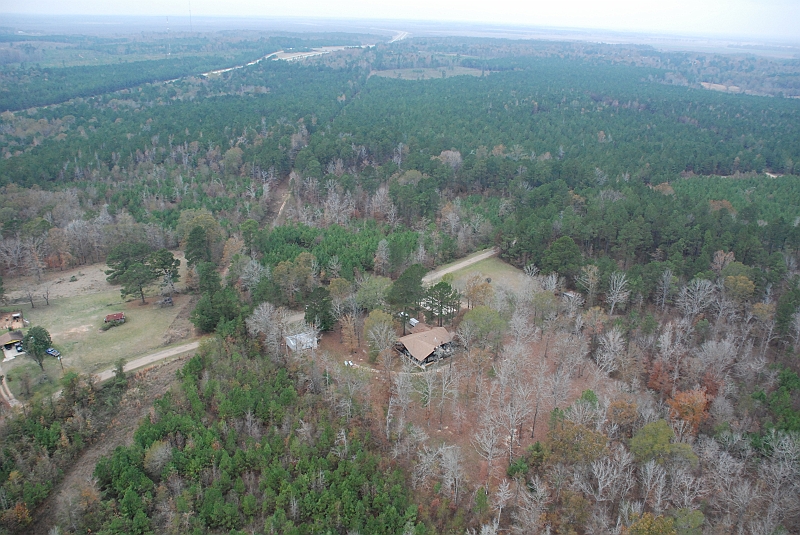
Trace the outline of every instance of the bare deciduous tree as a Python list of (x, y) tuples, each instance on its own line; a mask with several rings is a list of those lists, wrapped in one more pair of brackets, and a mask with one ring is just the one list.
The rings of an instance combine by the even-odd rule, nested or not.
[(449, 495), (453, 497), (454, 503), (458, 505), (461, 489), (466, 479), (466, 473), (464, 469), (462, 454), (459, 446), (443, 446), (440, 454), (443, 484), (443, 487)]
[(583, 287), (587, 294), (586, 302), (588, 307), (594, 306), (599, 282), (599, 271), (597, 266), (591, 264), (582, 267), (581, 272), (576, 281), (579, 285)]
[(438, 458), (440, 453), (439, 449), (430, 449), (426, 444), (422, 444), (417, 453), (417, 462), (414, 467), (412, 475), (412, 486), (415, 488), (426, 488), (436, 471)]
[(416, 376), (416, 380), (414, 383), (414, 389), (420, 396), (420, 404), (427, 409), (427, 425), (430, 426), (430, 420), (431, 406), (434, 400), (436, 394), (437, 380), (435, 372), (427, 371)]
[(514, 523), (512, 527), (512, 532), (516, 535), (527, 535), (533, 533), (539, 533), (543, 519), (542, 514), (549, 499), (549, 490), (543, 481), (538, 476), (534, 476), (527, 484), (527, 489), (523, 488), (518, 494), (519, 500), (515, 509), (513, 516)]
[(500, 450), (500, 440), (501, 436), (500, 427), (493, 415), (489, 413), (491, 409), (487, 407), (487, 412), (484, 412), (479, 430), (476, 433), (473, 438), (472, 443), (480, 457), (487, 461), (487, 478), (491, 478), (493, 473), (493, 461), (499, 456)]
[(677, 305), (685, 317), (693, 318), (706, 309), (711, 303), (714, 291), (714, 286), (712, 282), (705, 279), (694, 279), (681, 289), (677, 299)]
[(711, 263), (711, 268), (715, 273), (719, 277), (721, 273), (730, 263), (734, 261), (735, 257), (733, 251), (726, 253), (720, 249), (714, 253), (714, 258)]
[(684, 508), (691, 508), (695, 501), (705, 493), (702, 478), (697, 477), (684, 467), (671, 476), (672, 500), (677, 507)]
[(657, 286), (657, 300), (662, 312), (664, 311), (673, 286), (673, 272), (669, 269), (665, 269), (660, 276)]
[(275, 355), (279, 354), (282, 346), (282, 341), (286, 330), (288, 319), (288, 315), (285, 309), (274, 307), (271, 303), (265, 302), (259, 305), (245, 321), (248, 331), (251, 336), (263, 336), (265, 344), (269, 351)]
[(270, 275), (270, 270), (251, 258), (246, 261), (246, 262), (242, 268), (241, 274), (239, 278), (241, 287), (249, 293), (257, 287), (261, 280), (265, 278), (269, 279)]
[(20, 274), (24, 271), (28, 261), (27, 251), (19, 235), (5, 238), (0, 236), (0, 266), (4, 266), (4, 270), (12, 274)]
[(568, 317), (573, 318), (578, 315), (584, 303), (584, 299), (582, 295), (576, 292), (565, 292), (561, 294), (562, 296), (562, 301)]
[(611, 276), (609, 282), (609, 287), (606, 296), (607, 302), (611, 304), (610, 315), (614, 315), (614, 310), (617, 305), (626, 303), (630, 295), (630, 291), (628, 290), (627, 275), (623, 272), (614, 272)]
[(372, 348), (380, 353), (389, 349), (393, 346), (397, 338), (394, 328), (390, 323), (377, 322), (368, 329), (366, 335), (366, 339)]
[(529, 315), (521, 307), (517, 307), (513, 314), (509, 324), (509, 330), (513, 338), (513, 344), (525, 345), (533, 341), (536, 336), (537, 329), (533, 323)]
[(504, 478), (499, 484), (492, 501), (492, 505), (497, 511), (497, 519), (495, 524), (499, 524), (502, 514), (502, 510), (513, 496), (512, 490), (508, 480)]
[(599, 368), (606, 374), (610, 374), (617, 370), (620, 355), (625, 351), (625, 340), (622, 332), (618, 327), (614, 326), (600, 337), (599, 345), (596, 354), (596, 362)]
[(42, 297), (45, 301), (46, 305), (49, 306), (49, 302), (51, 289), (53, 283), (48, 282), (43, 285), (41, 289), (42, 291)]
[(334, 255), (328, 260), (327, 270), (327, 274), (330, 279), (334, 278), (338, 278), (341, 270), (342, 269), (342, 265), (338, 255)]
[(642, 498), (653, 510), (656, 514), (660, 514), (665, 508), (666, 488), (666, 472), (663, 467), (654, 460), (650, 460), (639, 468), (639, 477), (642, 493)]
[(563, 366), (559, 366), (552, 375), (548, 378), (547, 385), (552, 409), (559, 408), (568, 397), (571, 384), (571, 373)]
[(794, 314), (793, 314), (791, 318), (790, 329), (793, 334), (793, 344), (796, 351), (800, 351), (800, 307)]
[(453, 368), (452, 361), (450, 367), (442, 368), (438, 373), (438, 388), (439, 424), (440, 431), (443, 424), (443, 418), (444, 408), (447, 402), (455, 398), (457, 394), (457, 384), (458, 374), (457, 369)]

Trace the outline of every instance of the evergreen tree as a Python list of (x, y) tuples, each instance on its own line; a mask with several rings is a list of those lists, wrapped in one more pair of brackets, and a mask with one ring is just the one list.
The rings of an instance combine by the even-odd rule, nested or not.
[(192, 267), (202, 262), (211, 262), (211, 250), (206, 231), (203, 227), (198, 225), (192, 228), (187, 238), (185, 249), (185, 255), (188, 266)]
[(460, 293), (456, 290), (447, 282), (441, 281), (427, 290), (422, 303), (429, 321), (436, 320), (439, 327), (441, 327), (444, 320), (450, 321), (460, 309)]
[(177, 282), (180, 276), (179, 274), (180, 260), (175, 258), (173, 254), (168, 250), (163, 248), (149, 255), (147, 262), (160, 279), (168, 275), (173, 283)]
[(213, 331), (219, 322), (220, 315), (214, 304), (213, 297), (204, 293), (201, 297), (190, 316), (190, 320), (197, 329), (202, 332), (208, 333)]
[(396, 311), (400, 312), (403, 318), (403, 332), (405, 335), (405, 324), (408, 318), (414, 315), (419, 311), (421, 302), (425, 295), (425, 291), (422, 285), (422, 279), (427, 270), (420, 264), (414, 264), (405, 270), (393, 284), (388, 293), (387, 298), (389, 303)]
[(140, 294), (139, 295), (143, 304), (145, 301), (144, 288), (158, 279), (158, 273), (145, 264), (137, 262), (128, 267), (126, 271), (118, 278), (119, 282), (123, 285), (121, 289), (121, 294), (123, 298), (132, 295)]
[(211, 297), (221, 290), (221, 278), (214, 264), (210, 262), (202, 262), (196, 266), (199, 281), (198, 286), (199, 290), (202, 295), (207, 295)]
[(580, 269), (581, 261), (581, 254), (579, 249), (572, 238), (567, 236), (563, 236), (557, 240), (545, 251), (541, 264), (542, 271), (546, 273), (555, 272), (568, 277), (573, 278), (577, 275)]
[(327, 331), (332, 328), (335, 322), (332, 311), (332, 304), (329, 291), (323, 287), (317, 287), (309, 294), (305, 309), (305, 319), (306, 323), (314, 325), (322, 331)]
[(108, 276), (107, 281), (112, 284), (116, 284), (121, 283), (122, 278), (125, 273), (132, 265), (137, 263), (144, 264), (152, 253), (151, 249), (147, 244), (135, 242), (130, 242), (117, 245), (110, 251), (107, 257), (106, 262), (111, 269), (105, 272)]

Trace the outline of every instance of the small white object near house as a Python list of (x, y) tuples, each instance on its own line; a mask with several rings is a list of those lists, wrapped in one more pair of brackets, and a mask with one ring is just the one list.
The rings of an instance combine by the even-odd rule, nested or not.
[(418, 320), (414, 318), (410, 318), (409, 321), (409, 325), (410, 323), (411, 327), (414, 327), (419, 324), (419, 322)]
[(313, 333), (302, 333), (285, 337), (287, 348), (292, 351), (299, 351), (316, 348), (317, 346), (317, 339)]

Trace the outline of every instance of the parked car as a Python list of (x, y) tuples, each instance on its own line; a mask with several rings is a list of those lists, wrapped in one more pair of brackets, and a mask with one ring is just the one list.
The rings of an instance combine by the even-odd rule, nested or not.
[(58, 357), (60, 356), (60, 352), (54, 348), (50, 347), (52, 348), (48, 348), (46, 351), (47, 354), (57, 358)]
[(21, 344), (17, 344), (15, 347), (16, 351), (19, 353), (20, 353), (24, 352), (23, 348)]

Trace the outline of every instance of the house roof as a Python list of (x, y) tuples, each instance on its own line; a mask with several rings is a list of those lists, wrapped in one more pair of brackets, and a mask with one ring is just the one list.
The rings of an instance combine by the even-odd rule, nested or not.
[(452, 342), (454, 336), (443, 327), (436, 327), (429, 330), (408, 335), (398, 339), (398, 343), (402, 344), (415, 359), (421, 362), (423, 361), (440, 346)]
[(117, 321), (121, 320), (125, 317), (123, 312), (118, 313), (110, 314), (105, 317), (105, 321)]
[(5, 345), (16, 342), (19, 342), (23, 340), (23, 335), (21, 331), (17, 330), (18, 331), (11, 331), (0, 335), (0, 345)]
[(317, 346), (317, 338), (312, 332), (308, 332), (306, 333), (301, 333), (294, 335), (286, 336), (285, 340), (289, 349), (295, 351), (316, 348)]

